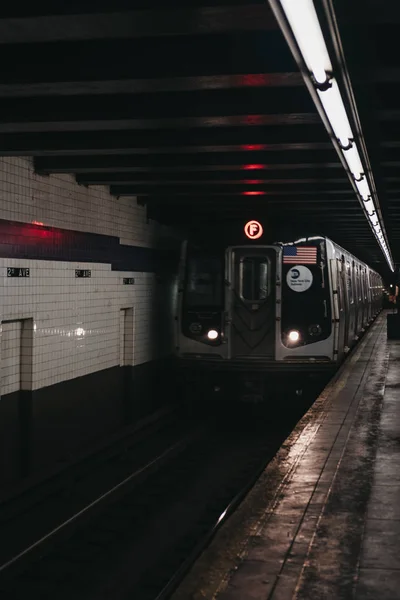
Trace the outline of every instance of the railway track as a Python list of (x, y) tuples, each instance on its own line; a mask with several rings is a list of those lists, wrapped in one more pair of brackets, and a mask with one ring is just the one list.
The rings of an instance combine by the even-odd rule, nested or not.
[(113, 495), (110, 491), (115, 488), (115, 493), (130, 482), (137, 482), (147, 473), (157, 468), (162, 462), (163, 454), (167, 460), (168, 450), (171, 454), (178, 440), (183, 440), (189, 422), (181, 415), (181, 409), (175, 406), (164, 409), (145, 419), (123, 435), (112, 439), (97, 452), (91, 453), (18, 495), (3, 499), (0, 503), (0, 581), (24, 563), (23, 557), (33, 556), (39, 547), (41, 553), (46, 546), (46, 538), (52, 541), (57, 538), (56, 533), (49, 536), (49, 532), (60, 530), (58, 535), (67, 531), (68, 527), (59, 527), (63, 523), (67, 523), (80, 513), (87, 514), (87, 506), (105, 504)]
[(83, 508), (2, 564), (0, 568), (0, 593), (2, 600), (18, 600), (30, 595), (44, 600), (48, 598), (83, 600), (111, 598), (115, 599), (160, 600), (168, 598), (198, 555), (210, 540), (218, 527), (232, 512), (272, 457), (309, 404), (302, 402), (292, 414), (290, 422), (285, 414), (272, 419), (267, 415), (255, 421), (250, 415), (221, 416), (213, 421), (204, 419), (150, 460)]

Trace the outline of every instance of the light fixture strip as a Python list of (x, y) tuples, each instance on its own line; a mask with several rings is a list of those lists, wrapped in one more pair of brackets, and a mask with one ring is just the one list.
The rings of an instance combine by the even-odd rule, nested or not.
[(310, 0), (303, 1), (295, 0), (281, 0), (281, 5), (297, 42), (301, 53), (308, 68), (318, 83), (324, 83), (327, 78), (327, 73), (332, 72), (332, 66), (325, 42), (316, 13), (312, 4), (309, 7)]
[(353, 175), (356, 180), (361, 179), (363, 175), (364, 170), (359, 154), (357, 147), (354, 142), (350, 148), (343, 151), (344, 158), (348, 166), (350, 171)]
[[(315, 95), (322, 105), (323, 111), (318, 110), (326, 128), (334, 133), (334, 145), (339, 154), (342, 162), (351, 175), (351, 181), (356, 192), (360, 196), (360, 200), (377, 241), (381, 248), (392, 271), (394, 271), (393, 261), (379, 221), (379, 216), (373, 198), (376, 192), (372, 194), (366, 175), (337, 82), (333, 76), (333, 69), (314, 5), (313, 0), (268, 0), (286, 38), (295, 59), (301, 67), (303, 60), (308, 70), (308, 77), (304, 80), (315, 102)], [(286, 22), (282, 18), (283, 14), (298, 45), (293, 44)], [(379, 227), (379, 235), (375, 231)]]
[(317, 92), (323, 107), (336, 137), (344, 148), (349, 146), (354, 138), (337, 82), (332, 78), (329, 82), (327, 89), (321, 90), (317, 88)]

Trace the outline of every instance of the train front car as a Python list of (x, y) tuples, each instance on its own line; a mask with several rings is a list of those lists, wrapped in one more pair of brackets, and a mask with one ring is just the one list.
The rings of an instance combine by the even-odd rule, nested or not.
[(216, 390), (230, 398), (253, 401), (262, 401), (286, 392), (292, 396), (314, 381), (324, 381), (332, 374), (349, 347), (357, 340), (359, 334), (377, 313), (376, 307), (372, 310), (374, 284), (379, 276), (362, 263), (325, 237), (308, 237), (290, 243), (265, 245), (244, 244), (217, 249), (206, 250), (187, 246), (182, 253), (177, 335), (177, 352), (190, 395), (196, 393), (206, 397)]

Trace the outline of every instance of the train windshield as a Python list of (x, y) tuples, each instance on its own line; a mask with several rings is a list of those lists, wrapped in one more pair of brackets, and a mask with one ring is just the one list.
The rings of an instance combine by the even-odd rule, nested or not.
[(269, 262), (267, 257), (259, 256), (251, 256), (241, 258), (240, 263), (240, 295), (244, 301), (258, 302), (266, 299), (269, 294)]
[(222, 272), (222, 260), (216, 256), (192, 256), (188, 258), (186, 277), (185, 294), (185, 302), (188, 307), (219, 307), (222, 303), (222, 287), (223, 283)]

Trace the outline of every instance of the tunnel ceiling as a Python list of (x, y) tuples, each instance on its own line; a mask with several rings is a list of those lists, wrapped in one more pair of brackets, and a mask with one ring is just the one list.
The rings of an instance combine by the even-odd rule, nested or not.
[[(208, 0), (205, 7), (199, 0), (172, 1), (168, 4), (151, 0), (73, 1), (59, 3), (6, 3), (0, 7), (0, 39), (3, 58), (0, 88), (0, 154), (4, 156), (34, 156), (36, 171), (41, 174), (72, 173), (81, 185), (108, 185), (115, 198), (131, 194), (147, 205), (149, 217), (165, 222), (202, 227), (211, 220), (222, 222), (261, 217), (280, 237), (294, 231), (326, 234), (386, 274), (385, 261), (314, 106), (282, 34), (266, 1)], [(400, 104), (400, 55), (397, 42), (400, 11), (398, 0), (336, 0), (335, 5), (343, 44), (394, 260), (400, 262)]]

